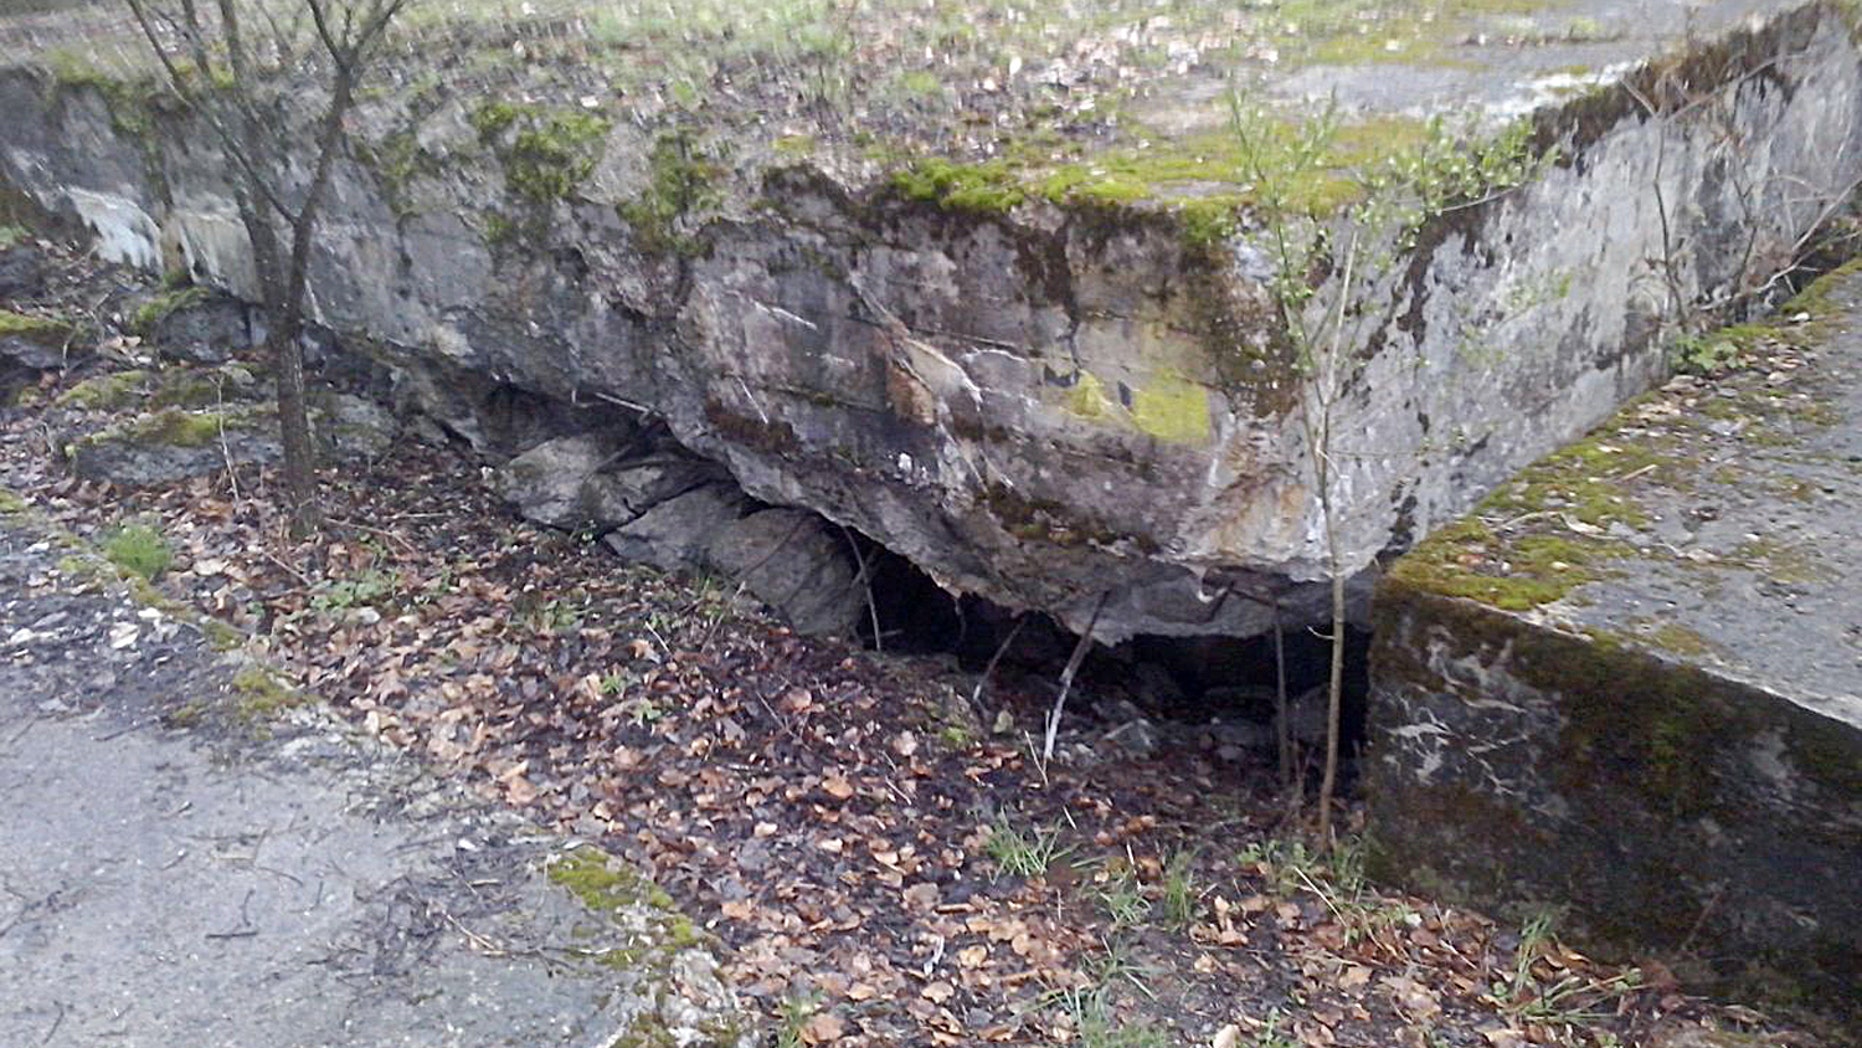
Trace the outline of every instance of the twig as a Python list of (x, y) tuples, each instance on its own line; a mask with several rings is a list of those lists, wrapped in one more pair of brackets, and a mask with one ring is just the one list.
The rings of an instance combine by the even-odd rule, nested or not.
[(237, 473), (226, 434), (224, 388), (225, 378), (223, 374), (215, 378), (217, 432), (229, 483), (230, 491), (235, 507), (241, 502)]
[(57, 1009), (57, 1013), (52, 1024), (41, 1041), (41, 1045), (49, 1044), (60, 1029), (65, 1018), (67, 1010), (63, 1002), (55, 999), (53, 1002)]
[(868, 556), (860, 548), (851, 531), (844, 523), (839, 526), (853, 551), (859, 565), (859, 570), (853, 584), (862, 586), (873, 632), (873, 642), (875, 652), (883, 653), (883, 639), (880, 621), (872, 586)]
[(268, 550), (261, 548), (260, 551), (266, 558), (298, 580), (304, 589), (309, 590), (315, 589), (315, 585), (308, 577)]
[(1109, 596), (1109, 591), (1102, 591), (1097, 600), (1092, 614), (1062, 673), (1060, 681), (1061, 687), (1054, 706), (1048, 717), (1043, 744), (1043, 762), (1052, 759), (1061, 717), (1076, 674), (1092, 644), (1097, 621)]
[(431, 909), (436, 912), (464, 936), (482, 955), (497, 958), (512, 957), (512, 951), (499, 946), (484, 936), (465, 926), (444, 907), (436, 903), (430, 903)]
[(973, 691), (970, 699), (972, 707), (980, 716), (982, 712), (981, 701), (983, 693), (996, 667), (1016, 638), (1026, 622), (1026, 615), (1018, 615), (1013, 627), (987, 663)]

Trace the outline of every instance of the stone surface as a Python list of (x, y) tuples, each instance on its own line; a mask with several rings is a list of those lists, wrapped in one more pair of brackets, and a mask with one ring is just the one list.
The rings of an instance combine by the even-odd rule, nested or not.
[(20, 245), (0, 250), (0, 299), (22, 299), (35, 296), (43, 289), (45, 277), (44, 254), (31, 245)]
[(164, 309), (157, 299), (156, 313), (142, 333), (144, 337), (159, 345), (164, 356), (196, 364), (218, 365), (255, 344), (246, 304), (226, 294), (210, 293), (189, 297), (170, 309)]
[(601, 534), (609, 547), (623, 558), (669, 570), (705, 570), (723, 572), (784, 617), (798, 632), (808, 635), (845, 634), (864, 610), (864, 587), (855, 584), (859, 573), (845, 537), (814, 512), (790, 509), (757, 508), (715, 465), (666, 449), (640, 454), (632, 443), (598, 431), (550, 439), (510, 460), (493, 474), (493, 488), (527, 519), (553, 527)]
[[(430, 776), (406, 755), (356, 737), (315, 705), (253, 720), (239, 712), (243, 679), (192, 630), (56, 567), (67, 551), (0, 518), (0, 786), (7, 798), (0, 835), (0, 1044), (60, 1048), (116, 1043), (131, 1048), (326, 1048), (590, 1048), (620, 1044), (748, 1045), (706, 946), (667, 935), (654, 903), (597, 913), (560, 882), (565, 863), (588, 862), (590, 854)], [(251, 735), (253, 724), (269, 724), (267, 740)], [(622, 949), (632, 964), (607, 964)]]
[(727, 524), (711, 538), (705, 558), (714, 567), (742, 583), (757, 598), (780, 613), (800, 633), (807, 635), (849, 634), (866, 610), (865, 589), (846, 536), (812, 512), (790, 509), (764, 509)]
[(69, 325), (37, 317), (0, 310), (0, 366), (35, 371), (43, 371), (63, 367), (74, 353), (69, 346), (71, 331)]
[(716, 467), (699, 460), (668, 453), (629, 457), (630, 444), (601, 430), (548, 440), (510, 460), (493, 474), (493, 488), (528, 520), (560, 529), (605, 531), (631, 522), (656, 505), (702, 485), (725, 479)]
[(1398, 563), (1377, 593), (1367, 785), (1375, 867), (1384, 877), (1490, 909), (1568, 906), (1570, 929), (1606, 949), (1664, 956), (1683, 976), (1862, 1025), (1862, 754), (1862, 394), (1862, 275), (1842, 271), (1785, 308), (1786, 320), (1719, 336), (1751, 369), (1713, 382), (1682, 378), (1630, 406), (1589, 438), (1537, 464)]
[[(668, 152), (657, 128), (618, 118), (587, 149), (587, 178), (550, 195), (478, 98), (462, 97), (410, 114), (386, 99), (357, 118), (378, 159), (397, 141), (417, 144), (412, 167), (340, 163), (313, 268), (316, 320), (373, 339), (411, 372), (463, 373), (567, 404), (617, 400), (662, 418), (686, 447), (724, 463), (756, 500), (811, 508), (905, 555), (946, 586), (1083, 626), (1106, 593), (1099, 634), (1256, 634), (1269, 626), (1264, 596), (1278, 595), (1288, 617), (1320, 618), (1329, 560), (1301, 414), (1312, 402), (1271, 307), (1266, 230), (1244, 221), (1228, 240), (1201, 237), (1182, 196), (1132, 201), (1017, 195), (920, 198), (872, 166), (780, 158), (736, 129)], [(1586, 3), (1495, 32), (1493, 48), (1427, 68), (1305, 64), (1266, 87), (1274, 98), (1339, 96), (1369, 126), (1469, 107), (1492, 118), (1534, 109), (1537, 142), (1560, 156), (1526, 185), (1439, 215), (1414, 236), (1369, 248), (1392, 262), (1326, 274), (1313, 308), (1348, 297), (1353, 370), (1333, 406), (1341, 566), (1353, 574), (1461, 513), (1513, 471), (1595, 423), (1662, 373), (1660, 335), (1698, 301), (1719, 300), (1765, 281), (1862, 170), (1862, 76), (1849, 26), (1833, 9), (1808, 3), (1725, 2), (1648, 11), (1619, 33), (1559, 32), (1560, 19), (1617, 25), (1608, 4)], [(17, 70), (0, 77), (0, 176), (47, 208), (91, 225), (105, 254), (154, 267), (170, 243), (194, 274), (251, 294), (245, 247), (207, 136), (171, 126), (151, 145), (117, 129), (104, 92)], [(1151, 107), (1183, 109), (1186, 136), (1223, 110), (1221, 70), (1208, 68), (1200, 96), (1187, 87)], [(459, 433), (495, 443), (446, 382), (408, 380)], [(556, 107), (511, 111), (534, 133), (563, 133), (559, 112), (583, 113), (581, 88), (552, 85)], [(1551, 66), (1522, 81), (1506, 63), (1601, 62), (1562, 97)], [(1684, 42), (1690, 54), (1637, 69), (1634, 60)], [(678, 212), (657, 224), (672, 182)], [(1545, 46), (1507, 49), (1514, 30)]]
[(751, 509), (751, 503), (734, 485), (714, 483), (696, 487), (658, 504), (604, 537), (603, 542), (623, 559), (650, 564), (666, 571), (702, 569), (709, 566), (709, 554), (714, 536)]
[[(73, 472), (84, 478), (137, 487), (218, 473), (232, 464), (275, 464), (282, 460), (275, 405), (232, 397), (251, 390), (240, 390), (225, 386), (226, 402), (209, 407), (164, 406), (73, 439), (66, 447)], [(390, 447), (400, 429), (393, 415), (376, 403), (353, 395), (323, 392), (311, 410), (312, 431), (322, 454), (340, 460), (378, 457)]]

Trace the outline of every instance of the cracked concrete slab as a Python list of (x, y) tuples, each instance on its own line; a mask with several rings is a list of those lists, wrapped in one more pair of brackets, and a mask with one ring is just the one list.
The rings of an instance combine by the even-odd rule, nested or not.
[(654, 921), (636, 919), (623, 899), (595, 914), (550, 866), (575, 847), (432, 777), (416, 760), (353, 734), (315, 703), (295, 708), (256, 734), (237, 717), (202, 716), (202, 710), (239, 713), (236, 669), (190, 628), (59, 565), (65, 550), (0, 518), (0, 835), (0, 1044), (12, 1046), (280, 1046), (500, 1046), (602, 1048), (618, 1043), (721, 1044), (741, 1040), (705, 942), (659, 943)]

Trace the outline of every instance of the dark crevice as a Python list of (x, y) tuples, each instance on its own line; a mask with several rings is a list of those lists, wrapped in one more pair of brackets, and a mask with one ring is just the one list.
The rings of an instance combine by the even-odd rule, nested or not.
[[(1241, 726), (1272, 733), (1278, 683), (1273, 638), (1140, 636), (1114, 645), (1096, 645), (1082, 665), (1069, 702), (1069, 718), (1112, 727), (1139, 716), (1158, 724), (1164, 740), (1194, 738), (1209, 725)], [(884, 653), (949, 657), (966, 673), (981, 673), (1001, 650), (991, 683), (992, 691), (1050, 700), (1078, 638), (1044, 613), (1018, 613), (976, 596), (952, 597), (906, 559), (860, 537), (872, 581), (872, 597)], [(1282, 632), (1287, 694), (1294, 704), (1295, 735), (1309, 752), (1320, 746), (1331, 645), (1323, 630), (1294, 625)], [(1347, 631), (1341, 729), (1348, 783), (1365, 731), (1369, 631), (1350, 626)], [(861, 622), (860, 641), (873, 647), (872, 615)]]

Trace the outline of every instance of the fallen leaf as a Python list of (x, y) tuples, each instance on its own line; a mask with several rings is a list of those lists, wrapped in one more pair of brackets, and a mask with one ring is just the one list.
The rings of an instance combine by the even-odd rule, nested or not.
[(802, 1039), (809, 1044), (828, 1044), (840, 1039), (845, 1034), (845, 1021), (832, 1012), (820, 1012), (809, 1018), (802, 1028), (801, 1033)]

